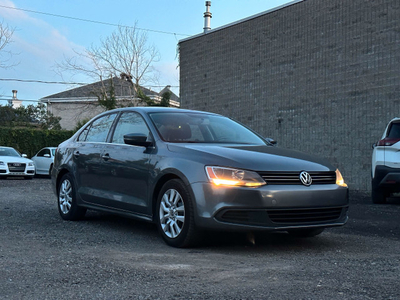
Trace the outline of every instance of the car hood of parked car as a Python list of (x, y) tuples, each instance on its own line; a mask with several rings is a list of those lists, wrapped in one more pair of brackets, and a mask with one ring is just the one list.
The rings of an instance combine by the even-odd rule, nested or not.
[(27, 163), (32, 163), (32, 160), (23, 157), (11, 156), (0, 156), (0, 161), (6, 162), (6, 163), (10, 162)]
[(168, 145), (168, 149), (172, 152), (180, 153), (184, 156), (186, 154), (190, 156), (196, 155), (205, 163), (211, 165), (215, 165), (238, 168), (249, 169), (256, 171), (334, 171), (335, 169), (327, 160), (297, 151), (285, 149), (278, 147), (258, 145), (206, 144), (197, 144), (177, 143)]

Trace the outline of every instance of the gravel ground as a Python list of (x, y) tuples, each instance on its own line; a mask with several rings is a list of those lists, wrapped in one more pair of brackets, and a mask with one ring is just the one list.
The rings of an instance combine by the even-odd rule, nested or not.
[(244, 234), (224, 233), (209, 234), (208, 239), (202, 247), (190, 249), (177, 249), (166, 246), (159, 236), (154, 225), (108, 214), (89, 211), (85, 219), (77, 222), (63, 221), (58, 215), (55, 196), (52, 192), (50, 178), (36, 178), (32, 180), (14, 179), (0, 180), (0, 299), (400, 299), (400, 255), (400, 200), (392, 198), (388, 205), (373, 205), (367, 196), (351, 195), (350, 219), (346, 227), (327, 229), (321, 236), (309, 239), (297, 239), (281, 233), (257, 235), (253, 246)]

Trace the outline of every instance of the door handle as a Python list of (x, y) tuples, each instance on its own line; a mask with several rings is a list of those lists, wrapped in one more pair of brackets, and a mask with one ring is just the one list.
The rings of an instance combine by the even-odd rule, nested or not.
[(106, 161), (109, 159), (110, 159), (110, 155), (107, 153), (104, 154), (100, 157), (104, 158), (102, 159)]

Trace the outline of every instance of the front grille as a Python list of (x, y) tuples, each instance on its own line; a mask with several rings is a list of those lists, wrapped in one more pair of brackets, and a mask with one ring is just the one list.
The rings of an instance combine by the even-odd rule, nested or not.
[(227, 210), (221, 213), (216, 216), (217, 220), (224, 222), (257, 226), (270, 226), (271, 222), (278, 225), (318, 224), (337, 221), (340, 217), (342, 213), (342, 207), (330, 208), (284, 209), (280, 209), (272, 210), (274, 209), (244, 210)]
[(8, 167), (10, 172), (24, 172), (25, 170), (26, 164), (22, 163), (8, 163)]
[(253, 225), (267, 225), (268, 223), (268, 215), (267, 210), (228, 210), (218, 216), (217, 215), (217, 219), (223, 222), (236, 223), (240, 224)]
[[(259, 174), (268, 184), (291, 185), (295, 185), (302, 184), (300, 180), (300, 172), (259, 172)], [(312, 179), (312, 184), (336, 184), (336, 173), (333, 171), (329, 171), (327, 172), (308, 172)]]
[(293, 223), (302, 223), (325, 222), (338, 220), (342, 212), (342, 208), (338, 208), (326, 208), (304, 209), (294, 209), (272, 210), (268, 210), (268, 215), (272, 222), (277, 223), (286, 223), (284, 224)]

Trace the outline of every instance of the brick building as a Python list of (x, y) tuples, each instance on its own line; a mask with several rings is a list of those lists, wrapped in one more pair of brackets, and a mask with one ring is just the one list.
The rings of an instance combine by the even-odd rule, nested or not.
[(400, 116), (400, 0), (300, 0), (219, 28), (180, 41), (180, 89), (181, 107), (215, 112), (230, 116), (246, 124), (265, 136), (276, 138), (279, 146), (303, 151), (328, 158), (334, 165), (338, 166), (352, 190), (365, 191), (370, 190), (371, 145), (380, 138), (388, 121), (396, 116)]

